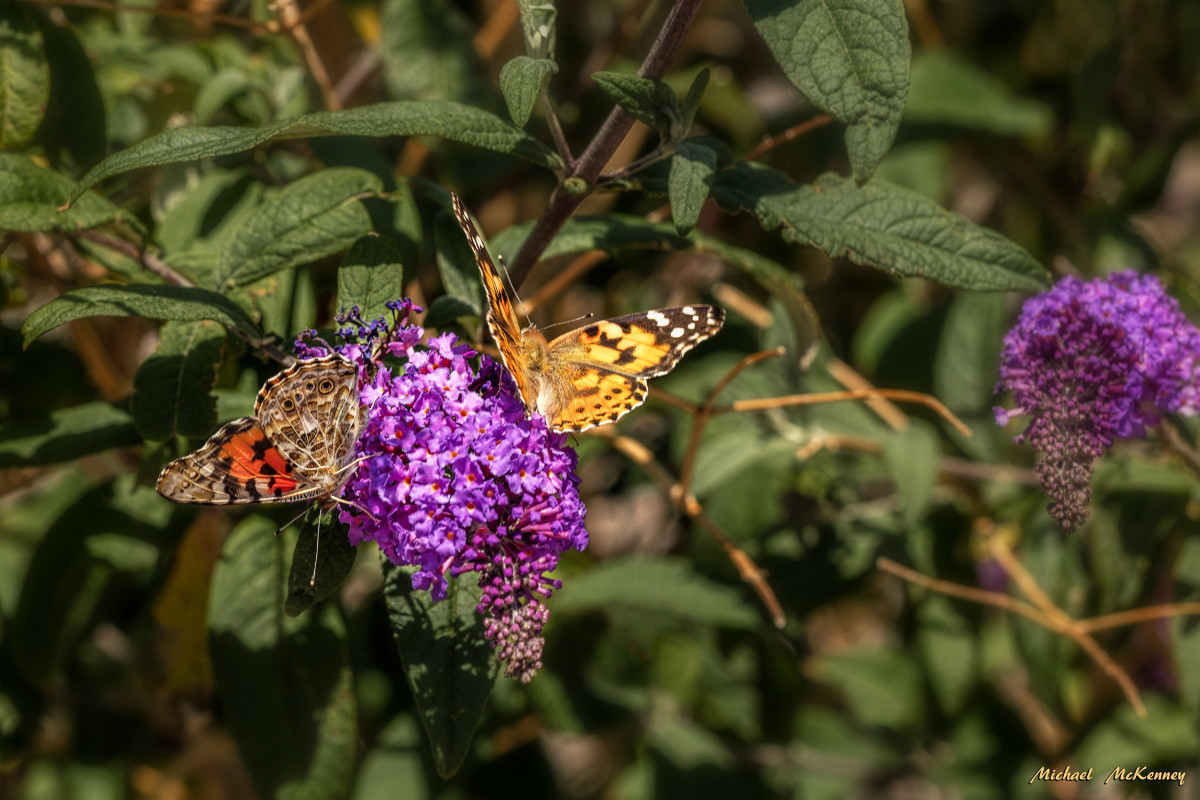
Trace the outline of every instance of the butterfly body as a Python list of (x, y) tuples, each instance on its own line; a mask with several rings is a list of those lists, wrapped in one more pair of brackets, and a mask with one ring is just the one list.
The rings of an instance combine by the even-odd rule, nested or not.
[(540, 413), (554, 431), (580, 431), (613, 421), (644, 402), (648, 389), (646, 380), (670, 372), (686, 352), (721, 329), (724, 319), (724, 309), (706, 304), (660, 309), (594, 322), (549, 340), (533, 325), (522, 329), (501, 277), (459, 197), (453, 196), (455, 213), (475, 255), (488, 299), (487, 323), (506, 368), (510, 372), (529, 413)]
[(337, 354), (303, 361), (269, 379), (256, 398), (254, 416), (237, 419), (226, 424), (195, 452), (171, 462), (161, 471), (156, 488), (161, 495), (177, 502), (221, 505), (315, 500), (327, 508), (336, 503), (335, 495), (349, 477), (352, 458), (362, 419), (357, 388), (358, 378), (356, 365)]

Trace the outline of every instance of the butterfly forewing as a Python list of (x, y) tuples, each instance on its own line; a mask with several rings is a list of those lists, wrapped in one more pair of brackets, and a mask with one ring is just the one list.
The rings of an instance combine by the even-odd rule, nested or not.
[(605, 320), (570, 331), (550, 343), (551, 353), (570, 352), (578, 359), (632, 377), (651, 378), (670, 372), (682, 357), (697, 344), (720, 331), (724, 321), (724, 310), (707, 304), (648, 311)]
[(487, 321), (507, 369), (514, 379), (528, 411), (542, 413), (551, 428), (560, 431), (578, 431), (614, 421), (644, 401), (647, 389), (645, 379), (667, 374), (689, 350), (721, 329), (725, 311), (712, 305), (695, 305), (655, 310), (604, 320), (572, 330), (548, 343), (536, 330), (522, 331), (500, 275), (460, 199), (452, 195), (455, 213), (476, 257), (489, 303)]
[(502, 361), (516, 382), (523, 400), (529, 405), (535, 401), (534, 390), (522, 361), (522, 332), (516, 311), (507, 294), (503, 279), (487, 248), (458, 195), (452, 195), (454, 212), (472, 250), (479, 268), (488, 303), (486, 318), (489, 330), (501, 355)]

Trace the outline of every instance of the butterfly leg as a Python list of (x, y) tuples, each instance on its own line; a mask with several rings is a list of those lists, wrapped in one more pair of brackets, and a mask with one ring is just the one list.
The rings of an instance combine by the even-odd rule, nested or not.
[(327, 499), (334, 503), (349, 506), (356, 509), (367, 516), (373, 521), (379, 522), (377, 517), (357, 503), (337, 497), (332, 496)]

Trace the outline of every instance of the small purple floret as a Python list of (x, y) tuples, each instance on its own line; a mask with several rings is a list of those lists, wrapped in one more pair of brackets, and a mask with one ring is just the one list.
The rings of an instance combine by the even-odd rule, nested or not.
[[(351, 543), (373, 540), (392, 563), (417, 566), (413, 588), (427, 589), (436, 601), (445, 597), (448, 577), (477, 571), (483, 595), (477, 609), (485, 618), (485, 631), (510, 677), (527, 682), (541, 665), (542, 628), (549, 613), (543, 602), (561, 582), (547, 578), (564, 550), (586, 548), (585, 509), (577, 493), (576, 453), (566, 445), (567, 435), (550, 431), (540, 415), (528, 420), (510, 375), (491, 359), (482, 355), (478, 370), (467, 360), (477, 355), (451, 333), (420, 341), (425, 331), (407, 321), (414, 308), (409, 299), (389, 304), (397, 318), (394, 324), (362, 323), (354, 309), (340, 321), (352, 323), (338, 333), (348, 343), (334, 348), (359, 364), (361, 401), (367, 410), (355, 454), (363, 460), (343, 489), (342, 498), (370, 511), (375, 519), (344, 506), (340, 518), (350, 524)], [(327, 352), (302, 335), (296, 350), (303, 358)]]
[(1195, 414), (1200, 407), (1200, 385), (1197, 381), (1200, 335), (1155, 277), (1124, 270), (1090, 282), (1068, 276), (1049, 291), (1026, 300), (1016, 325), (1006, 334), (996, 393), (1011, 391), (1015, 407), (994, 409), (1000, 426), (1019, 415), (1031, 416), (1029, 427), (1014, 440), (1018, 443), (1028, 442), (1039, 451), (1037, 470), (1050, 501), (1049, 511), (1063, 529), (1070, 532), (1088, 518), (1093, 462), (1118, 438), (1139, 438), (1166, 413)]

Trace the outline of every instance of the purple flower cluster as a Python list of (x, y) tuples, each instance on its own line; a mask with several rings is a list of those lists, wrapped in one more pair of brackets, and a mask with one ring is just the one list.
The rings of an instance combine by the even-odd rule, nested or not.
[[(347, 343), (335, 349), (360, 364), (360, 395), (367, 414), (355, 455), (365, 458), (343, 489), (341, 497), (370, 511), (370, 517), (346, 508), (340, 518), (350, 524), (350, 541), (374, 540), (392, 563), (417, 566), (413, 588), (427, 589), (436, 601), (446, 596), (447, 576), (477, 571), (483, 595), (477, 609), (485, 617), (485, 631), (510, 677), (527, 682), (541, 665), (542, 640), (540, 633), (549, 613), (542, 601), (562, 584), (547, 577), (564, 550), (586, 548), (585, 509), (577, 494), (576, 453), (566, 445), (567, 435), (551, 432), (541, 418), (528, 419), (509, 374), (485, 355), (477, 371), (468, 360), (476, 354), (452, 334), (439, 335), (420, 345), (424, 330), (407, 322), (414, 306), (405, 299), (388, 305), (398, 314), (394, 325), (357, 323), (338, 332)], [(301, 356), (316, 355), (321, 350), (300, 340), (296, 347)]]
[(1092, 463), (1118, 438), (1139, 438), (1167, 412), (1195, 414), (1200, 407), (1200, 386), (1197, 381), (1200, 333), (1183, 315), (1176, 300), (1167, 295), (1156, 277), (1126, 271), (1089, 281), (1066, 277), (1049, 291), (1026, 300), (1016, 325), (1006, 334), (996, 392), (1011, 391), (1015, 405), (1013, 409), (995, 408), (997, 422), (1002, 426), (1015, 416), (1030, 415), (1030, 425), (1015, 441), (1028, 442), (1040, 452), (1037, 468), (1043, 488), (1050, 499), (1050, 512), (1064, 530), (1071, 531), (1087, 518), (1091, 494)]

